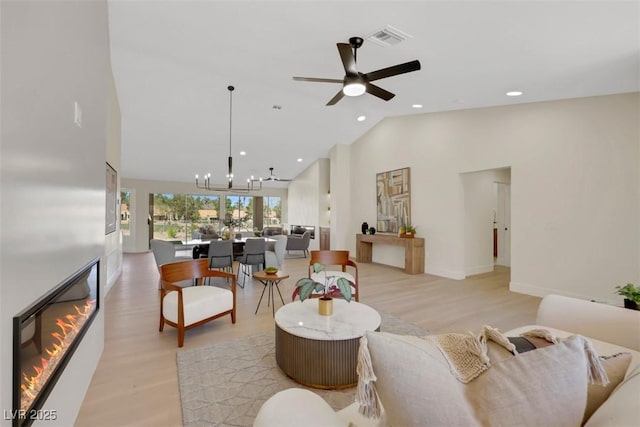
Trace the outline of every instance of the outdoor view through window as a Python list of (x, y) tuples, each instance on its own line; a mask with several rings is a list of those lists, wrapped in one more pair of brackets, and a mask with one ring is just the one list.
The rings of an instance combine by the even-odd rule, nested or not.
[[(281, 197), (260, 197), (232, 195), (220, 196), (211, 196), (155, 193), (152, 198), (153, 226), (153, 238), (168, 240), (186, 240), (198, 238), (204, 235), (219, 235), (221, 230), (227, 226), (232, 232), (252, 231), (256, 230), (259, 224), (254, 220), (255, 203), (263, 203), (263, 225), (276, 225), (281, 223)], [(221, 216), (221, 202), (224, 207), (224, 212)]]
[(130, 228), (131, 210), (130, 201), (131, 197), (131, 193), (126, 190), (121, 191), (120, 204), (120, 210), (121, 230), (123, 236), (129, 236), (131, 232)]

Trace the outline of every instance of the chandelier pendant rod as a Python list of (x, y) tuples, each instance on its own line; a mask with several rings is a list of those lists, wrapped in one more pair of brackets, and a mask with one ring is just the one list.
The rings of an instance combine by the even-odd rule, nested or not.
[(232, 86), (228, 86), (229, 94), (230, 92), (229, 107), (230, 116), (229, 121), (229, 146), (228, 169), (228, 188), (231, 189), (233, 185), (232, 162), (232, 115), (233, 117), (232, 100), (233, 90), (236, 89)]
[[(232, 93), (235, 88), (231, 85), (227, 87), (230, 93), (229, 104), (229, 109), (230, 113), (229, 120), (229, 145), (228, 168), (228, 173), (227, 175), (228, 183), (226, 188), (216, 188), (211, 186), (211, 174), (209, 173), (204, 175), (204, 183), (200, 184), (199, 177), (196, 173), (195, 180), (196, 188), (210, 191), (227, 192), (248, 193), (254, 191), (260, 191), (262, 188), (262, 179), (258, 180), (247, 179), (247, 187), (233, 188), (233, 172), (232, 168), (233, 164), (232, 155), (232, 117), (233, 113), (232, 106)], [(254, 182), (259, 182), (258, 186), (254, 186)]]

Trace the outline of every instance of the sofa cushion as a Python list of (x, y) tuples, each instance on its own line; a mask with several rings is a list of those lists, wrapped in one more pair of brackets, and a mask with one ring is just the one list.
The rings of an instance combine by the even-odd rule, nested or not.
[(638, 405), (638, 396), (640, 396), (640, 375), (636, 374), (626, 378), (611, 394), (608, 398), (589, 419), (584, 427), (600, 427), (623, 426), (637, 426), (640, 419), (640, 405)]
[[(605, 358), (602, 364), (609, 378), (610, 384), (603, 386), (595, 384), (589, 384), (587, 405), (585, 409), (584, 421), (588, 421), (588, 425), (604, 425), (602, 421), (618, 425), (628, 425), (623, 422), (618, 424), (617, 420), (621, 417), (627, 416), (631, 419), (640, 419), (640, 408), (637, 404), (637, 395), (629, 396), (629, 389), (640, 387), (640, 352), (614, 344), (590, 338), (590, 341), (598, 353)], [(528, 325), (505, 332), (505, 335), (517, 336), (533, 329), (543, 328), (547, 330), (553, 335), (561, 339), (571, 336), (570, 332), (544, 326)], [(606, 408), (616, 407), (620, 401), (630, 403), (635, 401), (634, 405), (629, 404), (626, 409), (617, 414), (613, 413), (601, 417), (600, 412)], [(626, 355), (612, 360), (605, 357), (622, 353)], [(620, 376), (620, 371), (624, 371), (622, 380)], [(629, 387), (625, 384), (629, 382), (633, 382)], [(609, 408), (606, 412), (612, 412)]]
[(593, 414), (609, 397), (615, 388), (622, 382), (631, 362), (632, 357), (630, 353), (618, 353), (616, 354), (602, 358), (601, 362), (609, 380), (609, 384), (605, 386), (594, 384), (589, 384), (588, 388), (587, 401), (583, 422), (586, 423)]
[(494, 363), (482, 374), (467, 384), (458, 381), (450, 371), (447, 361), (434, 342), (416, 337), (402, 336), (385, 333), (366, 332), (373, 371), (377, 378), (375, 383), (377, 392), (391, 425), (581, 425), (585, 407), (588, 377), (588, 359), (585, 351), (586, 339), (580, 336), (571, 337), (556, 345), (529, 352)]
[[(606, 400), (614, 389), (622, 382), (631, 362), (632, 356), (629, 352), (616, 352), (618, 353), (600, 355), (600, 363), (608, 379), (609, 383), (605, 385), (589, 383), (587, 391), (587, 402), (583, 419), (584, 424), (589, 418)], [(560, 340), (568, 338), (566, 334), (562, 334), (562, 336), (556, 336), (547, 329), (535, 328), (528, 331), (523, 331), (519, 337), (508, 337), (509, 341), (513, 343), (517, 343), (516, 347), (519, 353), (530, 351), (552, 345)], [(515, 357), (512, 353), (504, 349), (504, 347), (489, 344), (487, 353), (492, 363), (510, 357)], [(549, 336), (552, 337), (554, 342), (529, 334), (529, 332), (533, 330), (549, 332)]]

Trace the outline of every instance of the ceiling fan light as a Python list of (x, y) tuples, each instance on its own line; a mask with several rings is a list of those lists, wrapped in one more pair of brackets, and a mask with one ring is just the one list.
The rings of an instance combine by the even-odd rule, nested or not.
[(363, 84), (358, 82), (352, 82), (354, 83), (350, 83), (346, 84), (343, 88), (343, 91), (344, 95), (349, 96), (359, 96), (365, 93), (367, 87)]

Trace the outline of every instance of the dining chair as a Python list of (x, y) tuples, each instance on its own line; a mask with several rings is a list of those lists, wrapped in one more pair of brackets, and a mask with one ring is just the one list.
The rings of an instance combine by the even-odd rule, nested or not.
[[(165, 324), (178, 329), (178, 346), (182, 347), (184, 343), (185, 331), (198, 326), (225, 315), (230, 314), (232, 323), (236, 324), (236, 279), (235, 274), (209, 269), (209, 259), (193, 259), (184, 261), (164, 264), (160, 266), (161, 285), (160, 316), (159, 332), (162, 332)], [(225, 289), (213, 286), (201, 286), (203, 278), (221, 277), (231, 280), (231, 289)], [(184, 281), (195, 281), (198, 286), (193, 286), (185, 288), (175, 285)]]
[[(247, 276), (251, 278), (251, 268), (255, 266), (256, 268), (260, 269), (260, 267), (264, 268), (265, 262), (265, 248), (266, 246), (264, 238), (247, 238), (244, 247), (244, 254), (239, 259), (239, 265), (237, 273), (238, 275), (238, 283), (240, 287), (244, 288), (244, 283)], [(240, 274), (242, 274), (242, 281), (240, 281)]]
[[(175, 244), (168, 241), (157, 239), (150, 239), (150, 247), (153, 253), (156, 264), (159, 270), (161, 265), (174, 262), (192, 259), (193, 258), (182, 256), (176, 256), (175, 248)], [(192, 286), (193, 281), (180, 282), (179, 286)], [(161, 282), (159, 279), (159, 289), (161, 289)]]
[[(308, 273), (310, 278), (317, 282), (324, 283), (325, 273), (328, 276), (343, 277), (351, 283), (352, 293), (352, 298), (357, 302), (359, 298), (358, 268), (356, 263), (349, 258), (349, 251), (345, 250), (315, 250), (310, 252), (310, 256), (308, 268)], [(326, 271), (316, 273), (313, 272), (313, 263), (320, 263), (326, 266)], [(323, 293), (312, 293), (312, 297), (321, 297)], [(330, 267), (340, 267), (340, 270), (331, 270)], [(347, 269), (349, 266), (349, 272)]]
[(234, 258), (233, 247), (233, 242), (230, 240), (211, 240), (209, 246), (208, 252), (209, 266), (210, 269), (218, 269), (233, 274), (233, 262)]

